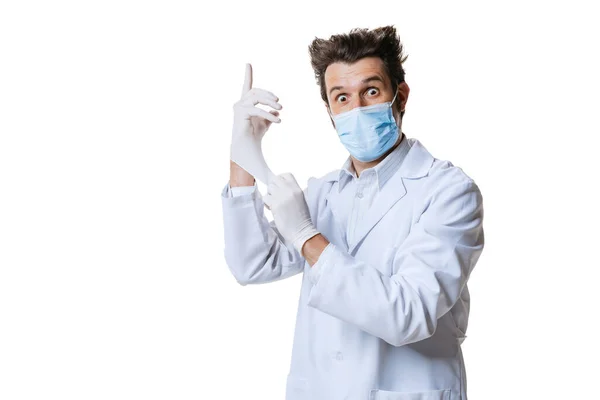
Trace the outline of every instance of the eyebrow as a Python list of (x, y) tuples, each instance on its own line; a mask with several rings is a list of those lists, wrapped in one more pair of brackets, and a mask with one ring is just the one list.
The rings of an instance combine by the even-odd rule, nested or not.
[[(372, 76), (367, 78), (362, 81), (363, 84), (372, 81), (379, 81), (383, 83), (384, 83), (382, 79), (378, 76)], [(331, 88), (329, 93), (331, 97), (331, 95), (334, 90), (338, 90), (343, 89), (343, 86), (335, 86)]]

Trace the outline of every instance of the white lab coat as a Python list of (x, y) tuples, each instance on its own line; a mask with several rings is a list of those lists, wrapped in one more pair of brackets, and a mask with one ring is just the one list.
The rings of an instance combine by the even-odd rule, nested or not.
[(242, 285), (272, 282), (304, 272), (297, 313), (291, 363), (286, 388), (286, 400), (466, 400), (466, 375), (460, 345), (465, 337), (470, 302), (467, 280), (483, 249), (484, 244), (482, 196), (475, 182), (451, 162), (435, 159), (417, 139), (407, 138), (412, 146), (399, 169), (383, 187), (357, 228), (354, 243), (347, 243), (340, 215), (349, 215), (342, 209), (351, 205), (338, 194), (339, 169), (317, 179), (310, 178), (305, 193), (313, 224), (332, 244), (331, 258), (321, 268), (316, 286), (309, 278), (310, 266), (293, 247), (280, 236), (274, 223), (266, 219), (260, 191), (229, 198), (226, 185), (222, 193), (226, 262), (237, 281)]

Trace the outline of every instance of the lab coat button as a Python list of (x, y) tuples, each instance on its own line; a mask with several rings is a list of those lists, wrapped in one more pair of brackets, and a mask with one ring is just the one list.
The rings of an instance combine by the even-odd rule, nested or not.
[(341, 352), (337, 352), (336, 354), (335, 352), (334, 358), (339, 361), (343, 360), (343, 356)]
[(357, 195), (358, 198), (362, 198), (363, 196), (362, 192), (359, 192)]

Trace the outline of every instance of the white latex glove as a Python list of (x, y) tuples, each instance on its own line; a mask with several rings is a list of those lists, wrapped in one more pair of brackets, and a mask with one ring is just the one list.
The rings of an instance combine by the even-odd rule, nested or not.
[(274, 176), (267, 188), (267, 195), (263, 197), (263, 201), (269, 208), (273, 215), (275, 223), (279, 231), (285, 239), (291, 242), (302, 256), (302, 247), (307, 240), (320, 233), (315, 228), (311, 220), (308, 206), (304, 197), (304, 193), (291, 173), (285, 173), (278, 176)]
[[(262, 89), (252, 87), (252, 69), (251, 64), (246, 64), (246, 72), (241, 99), (234, 104), (234, 118), (230, 156), (231, 160), (259, 180), (266, 184), (275, 176), (266, 163), (262, 151), (261, 140), (273, 121), (279, 123), (278, 111), (283, 107), (278, 103), (279, 98), (272, 93)], [(255, 106), (259, 103), (269, 106), (277, 110), (267, 111)]]

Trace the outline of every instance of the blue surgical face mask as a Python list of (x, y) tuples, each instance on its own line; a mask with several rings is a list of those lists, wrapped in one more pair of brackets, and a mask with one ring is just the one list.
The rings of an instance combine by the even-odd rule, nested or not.
[(351, 110), (335, 115), (330, 114), (335, 124), (336, 130), (342, 143), (353, 157), (362, 162), (369, 162), (378, 159), (395, 144), (399, 136), (399, 129), (393, 116), (392, 107), (398, 92), (397, 90), (395, 95), (392, 101), (385, 102), (362, 107), (356, 107)]

